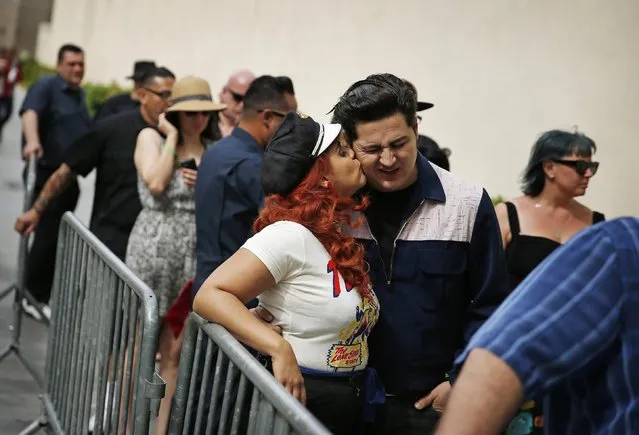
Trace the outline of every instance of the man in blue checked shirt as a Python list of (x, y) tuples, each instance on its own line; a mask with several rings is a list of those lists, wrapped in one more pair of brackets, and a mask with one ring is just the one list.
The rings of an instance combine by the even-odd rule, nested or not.
[(525, 397), (545, 397), (544, 406), (546, 434), (639, 434), (639, 218), (621, 218), (594, 226), (584, 231), (552, 255), (530, 275), (479, 330), (457, 362), (465, 364), (455, 385), (438, 431), (438, 435), (497, 434), (511, 418)]

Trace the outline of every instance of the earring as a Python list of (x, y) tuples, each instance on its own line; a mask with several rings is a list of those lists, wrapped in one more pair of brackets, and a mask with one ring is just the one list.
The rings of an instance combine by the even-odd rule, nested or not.
[(330, 189), (332, 188), (332, 184), (330, 180), (324, 177), (323, 178), (320, 183), (320, 186), (326, 188), (326, 189)]

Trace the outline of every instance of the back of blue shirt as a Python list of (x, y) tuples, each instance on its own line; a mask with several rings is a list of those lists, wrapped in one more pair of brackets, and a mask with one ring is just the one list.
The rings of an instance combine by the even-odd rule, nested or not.
[(544, 428), (548, 434), (639, 434), (639, 370), (639, 256), (639, 218), (620, 218), (587, 228), (549, 256), (525, 279), (475, 335), (457, 361), (460, 366), (474, 347), (486, 349), (509, 365), (521, 381), (526, 397), (544, 397)]
[(221, 264), (238, 250), (252, 234), (252, 226), (263, 200), (261, 184), (261, 167), (264, 151), (250, 134), (240, 128), (235, 128), (231, 135), (218, 141), (204, 153), (200, 164), (195, 192), (196, 198), (196, 224), (197, 238), (196, 245), (197, 267), (193, 292), (194, 296), (208, 276)]

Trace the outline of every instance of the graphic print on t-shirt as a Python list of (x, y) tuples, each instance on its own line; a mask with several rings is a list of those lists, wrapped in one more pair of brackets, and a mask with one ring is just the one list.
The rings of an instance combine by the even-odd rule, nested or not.
[[(335, 369), (343, 369), (354, 368), (359, 366), (368, 359), (368, 352), (367, 339), (379, 316), (379, 305), (376, 297), (372, 293), (368, 296), (362, 296), (359, 304), (355, 307), (353, 320), (346, 326), (340, 330), (338, 336), (340, 341), (330, 347), (327, 358), (328, 367), (329, 366)], [(333, 274), (333, 296), (337, 299), (341, 294), (340, 275), (333, 260), (330, 260), (327, 267), (328, 272)], [(344, 281), (346, 292), (350, 292), (354, 287)]]
[[(331, 259), (328, 263), (327, 268), (327, 273), (332, 273), (333, 281), (333, 297), (336, 298), (341, 294), (340, 276), (337, 268), (337, 264)], [(348, 283), (344, 281), (345, 287), (347, 292), (350, 292), (354, 287)]]

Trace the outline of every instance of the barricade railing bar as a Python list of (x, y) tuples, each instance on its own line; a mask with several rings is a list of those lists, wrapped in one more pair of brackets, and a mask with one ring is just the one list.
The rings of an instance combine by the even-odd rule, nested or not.
[[(44, 383), (42, 375), (26, 357), (22, 352), (20, 342), (22, 330), (22, 322), (24, 314), (23, 301), (25, 298), (39, 313), (43, 324), (48, 325), (48, 321), (40, 309), (38, 304), (26, 288), (27, 262), (30, 236), (21, 236), (19, 244), (17, 266), (17, 275), (15, 283), (0, 293), (0, 301), (14, 292), (14, 296), (12, 318), (10, 326), (11, 334), (11, 342), (0, 354), (0, 364), (10, 355), (14, 354), (31, 375), (40, 388), (44, 387)], [(23, 212), (26, 212), (32, 205), (36, 179), (36, 156), (31, 155), (28, 162), (24, 196), (23, 201)]]
[(51, 305), (52, 313), (45, 370), (45, 391), (40, 397), (43, 403), (43, 416), (22, 432), (33, 433), (46, 426), (56, 434), (86, 434), (89, 429), (89, 421), (93, 416), (95, 423), (93, 434), (148, 434), (151, 412), (156, 413), (164, 393), (164, 383), (154, 371), (159, 323), (156, 298), (153, 291), (131, 271), (70, 212), (64, 215), (60, 228)]
[(293, 434), (326, 435), (331, 434), (307, 409), (285, 390), (269, 372), (222, 326), (207, 322), (195, 313), (191, 313), (186, 327), (179, 367), (178, 381), (172, 405), (169, 429), (169, 434), (212, 434), (289, 435)]

